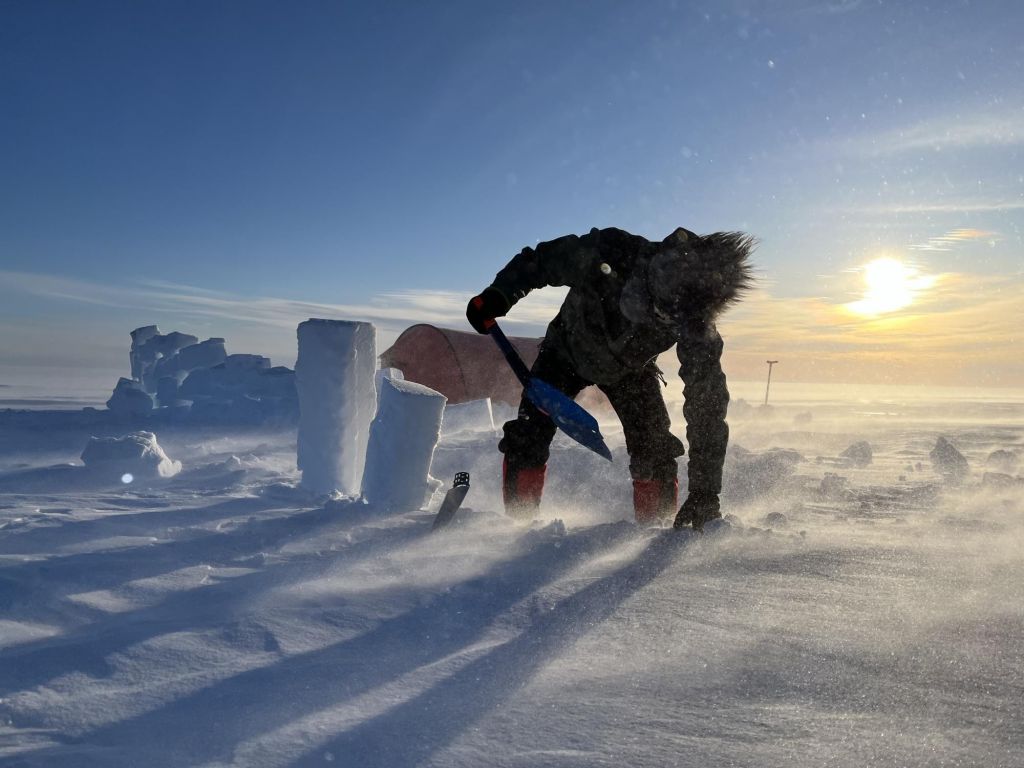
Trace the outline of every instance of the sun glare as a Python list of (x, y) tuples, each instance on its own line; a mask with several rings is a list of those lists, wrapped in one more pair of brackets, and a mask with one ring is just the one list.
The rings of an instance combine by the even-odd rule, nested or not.
[(865, 289), (863, 298), (846, 305), (850, 310), (860, 315), (872, 316), (894, 312), (911, 305), (915, 300), (918, 293), (934, 284), (935, 277), (920, 275), (917, 269), (891, 257), (883, 257), (873, 260), (864, 266), (863, 271)]

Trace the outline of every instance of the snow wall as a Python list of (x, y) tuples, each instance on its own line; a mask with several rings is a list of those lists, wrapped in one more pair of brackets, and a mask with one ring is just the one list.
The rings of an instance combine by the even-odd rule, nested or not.
[[(381, 366), (401, 369), (405, 379), (422, 384), (444, 395), (450, 404), (455, 404), (488, 398), (517, 407), (521, 398), (522, 388), (494, 341), (486, 335), (443, 328), (427, 324), (418, 324), (406, 329), (391, 346), (381, 354)], [(509, 337), (527, 366), (531, 366), (537, 356), (541, 339), (537, 338)]]
[(299, 403), (299, 419), (297, 453), (298, 468), (302, 471), (302, 486), (315, 493), (329, 493), (336, 491), (353, 496), (359, 494), (365, 465), (369, 427), (376, 408), (374, 377), (376, 366), (375, 328), (371, 323), (318, 319), (310, 319), (298, 325), (298, 355), (295, 372)]
[(420, 509), (432, 489), (428, 472), (439, 436), (446, 399), (443, 395), (423, 385), (395, 378), (381, 378), (379, 409), (371, 425), (362, 488), (363, 496), (367, 502), (383, 510), (399, 510)]

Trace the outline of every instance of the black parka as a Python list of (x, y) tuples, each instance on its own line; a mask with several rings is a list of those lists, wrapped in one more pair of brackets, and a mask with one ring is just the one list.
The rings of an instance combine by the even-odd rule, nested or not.
[(615, 228), (594, 229), (582, 237), (571, 235), (524, 249), (498, 273), (491, 287), (501, 293), (511, 306), (532, 290), (546, 286), (569, 286), (569, 291), (556, 318), (550, 323), (543, 345), (555, 348), (574, 368), (581, 377), (596, 384), (611, 385), (649, 364), (661, 353), (676, 345), (684, 391), (684, 414), (689, 452), (688, 471), (689, 491), (717, 495), (721, 489), (722, 469), (729, 435), (726, 419), (729, 394), (720, 361), (724, 343), (714, 324), (715, 308), (697, 303), (686, 313), (686, 321), (673, 328), (655, 322), (633, 323), (623, 314), (620, 304), (623, 288), (635, 271), (643, 269), (664, 245)]

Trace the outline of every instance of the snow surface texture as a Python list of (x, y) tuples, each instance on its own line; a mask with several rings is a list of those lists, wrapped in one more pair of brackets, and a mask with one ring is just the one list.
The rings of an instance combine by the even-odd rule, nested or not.
[(371, 425), (362, 485), (362, 496), (370, 504), (383, 511), (418, 510), (435, 487), (430, 484), (429, 471), (437, 442), (446, 401), (445, 396), (421, 384), (397, 379), (382, 378), (380, 384), (380, 399), (377, 413)]
[[(725, 510), (746, 527), (720, 538), (638, 531), (630, 522), (630, 487), (621, 434), (614, 422), (601, 424), (616, 457), (612, 465), (560, 437), (554, 443), (541, 521), (519, 526), (500, 515), (500, 460), (494, 433), (461, 431), (440, 440), (431, 473), (447, 479), (457, 470), (471, 471), (473, 486), (452, 526), (432, 536), (430, 515), (412, 511), (385, 517), (358, 501), (307, 504), (287, 489), (297, 481), (293, 429), (274, 433), (179, 426), (158, 434), (164, 449), (185, 464), (178, 475), (149, 485), (72, 486), (68, 472), (89, 432), (23, 423), (0, 430), (0, 766), (61, 768), (344, 766), (348, 767), (833, 766), (965, 766), (1019, 768), (1024, 762), (1024, 487), (1018, 474), (1005, 485), (985, 484), (985, 471), (1017, 470), (1024, 447), (1024, 403), (991, 402), (933, 405), (886, 403), (856, 409), (807, 403), (733, 421)], [(969, 473), (954, 486), (928, 458), (940, 435), (966, 459)], [(870, 466), (850, 465), (840, 454), (860, 440), (873, 448)], [(763, 471), (736, 485), (751, 466)], [(812, 426), (792, 414), (813, 412)]]
[(154, 433), (141, 431), (121, 437), (91, 437), (81, 455), (84, 465), (97, 473), (102, 473), (126, 483), (132, 482), (134, 478), (172, 477), (180, 472), (182, 463), (170, 459), (159, 444)]
[(310, 492), (324, 494), (337, 491), (352, 496), (359, 495), (365, 464), (369, 427), (376, 408), (374, 377), (376, 366), (375, 328), (370, 323), (316, 319), (311, 319), (298, 325), (298, 358), (296, 364), (296, 384), (298, 392), (300, 415), (298, 431), (298, 466), (302, 473), (302, 485)]

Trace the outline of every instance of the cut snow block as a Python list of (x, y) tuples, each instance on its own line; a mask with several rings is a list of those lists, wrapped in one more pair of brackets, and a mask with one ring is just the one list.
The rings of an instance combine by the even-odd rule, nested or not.
[(302, 486), (313, 493), (329, 493), (337, 491), (347, 495), (358, 495), (365, 465), (369, 429), (376, 407), (374, 376), (376, 365), (375, 329), (371, 323), (318, 319), (311, 319), (298, 325), (298, 356), (294, 373), (299, 405), (299, 419), (297, 453), (298, 468), (302, 471)]
[(379, 407), (380, 395), (383, 380), (404, 380), (404, 374), (400, 369), (396, 368), (385, 367), (377, 370), (374, 376), (374, 381), (378, 407)]
[(157, 364), (163, 359), (172, 357), (181, 349), (198, 343), (198, 338), (192, 335), (174, 331), (166, 335), (158, 333), (150, 337), (136, 349), (134, 359), (137, 363), (140, 371), (139, 379), (142, 383), (144, 390), (150, 393), (155, 392), (156, 382), (159, 377), (156, 372)]
[(257, 370), (262, 371), (271, 369), (271, 360), (265, 356), (253, 354), (232, 354), (227, 356), (224, 361), (226, 370)]
[(444, 395), (418, 383), (395, 379), (382, 379), (379, 408), (371, 427), (362, 487), (364, 500), (378, 508), (387, 511), (404, 511), (420, 509), (433, 489), (429, 476), (430, 466), (439, 435), (446, 399)]
[(91, 470), (108, 476), (112, 481), (117, 480), (127, 484), (138, 478), (145, 479), (172, 477), (181, 471), (181, 463), (170, 459), (158, 443), (155, 434), (151, 432), (139, 431), (120, 437), (91, 437), (81, 455), (82, 462)]
[(141, 383), (121, 377), (106, 404), (109, 410), (118, 416), (131, 417), (148, 415), (153, 409), (154, 405), (152, 396), (143, 390)]
[(225, 362), (227, 356), (224, 338), (211, 338), (202, 342), (183, 347), (175, 353), (158, 361), (153, 370), (153, 375), (159, 383), (160, 378), (179, 373), (186, 374), (192, 370), (210, 368)]
[(943, 477), (946, 482), (952, 485), (959, 485), (970, 473), (969, 465), (966, 459), (956, 448), (953, 444), (944, 437), (939, 436), (935, 445), (929, 454), (934, 470)]
[(450, 404), (445, 407), (443, 413), (442, 432), (447, 435), (462, 431), (493, 431), (495, 427), (490, 397), (456, 404)]
[(845, 463), (851, 466), (863, 468), (871, 465), (873, 458), (873, 453), (871, 445), (866, 441), (860, 441), (851, 445), (840, 454), (840, 458)]
[(158, 326), (154, 325), (150, 325), (134, 329), (130, 334), (132, 340), (130, 350), (130, 356), (131, 376), (133, 380), (141, 381), (144, 367), (143, 362), (140, 357), (140, 349), (148, 340), (160, 334)]
[(971, 467), (962, 453), (956, 450), (956, 446), (944, 437), (939, 437), (935, 442), (935, 446), (928, 455), (932, 462), (932, 468), (947, 482), (951, 485), (957, 485), (963, 482), (971, 472)]
[(179, 381), (177, 376), (165, 376), (158, 379), (156, 396), (158, 404), (162, 407), (168, 407), (173, 406), (178, 402)]

